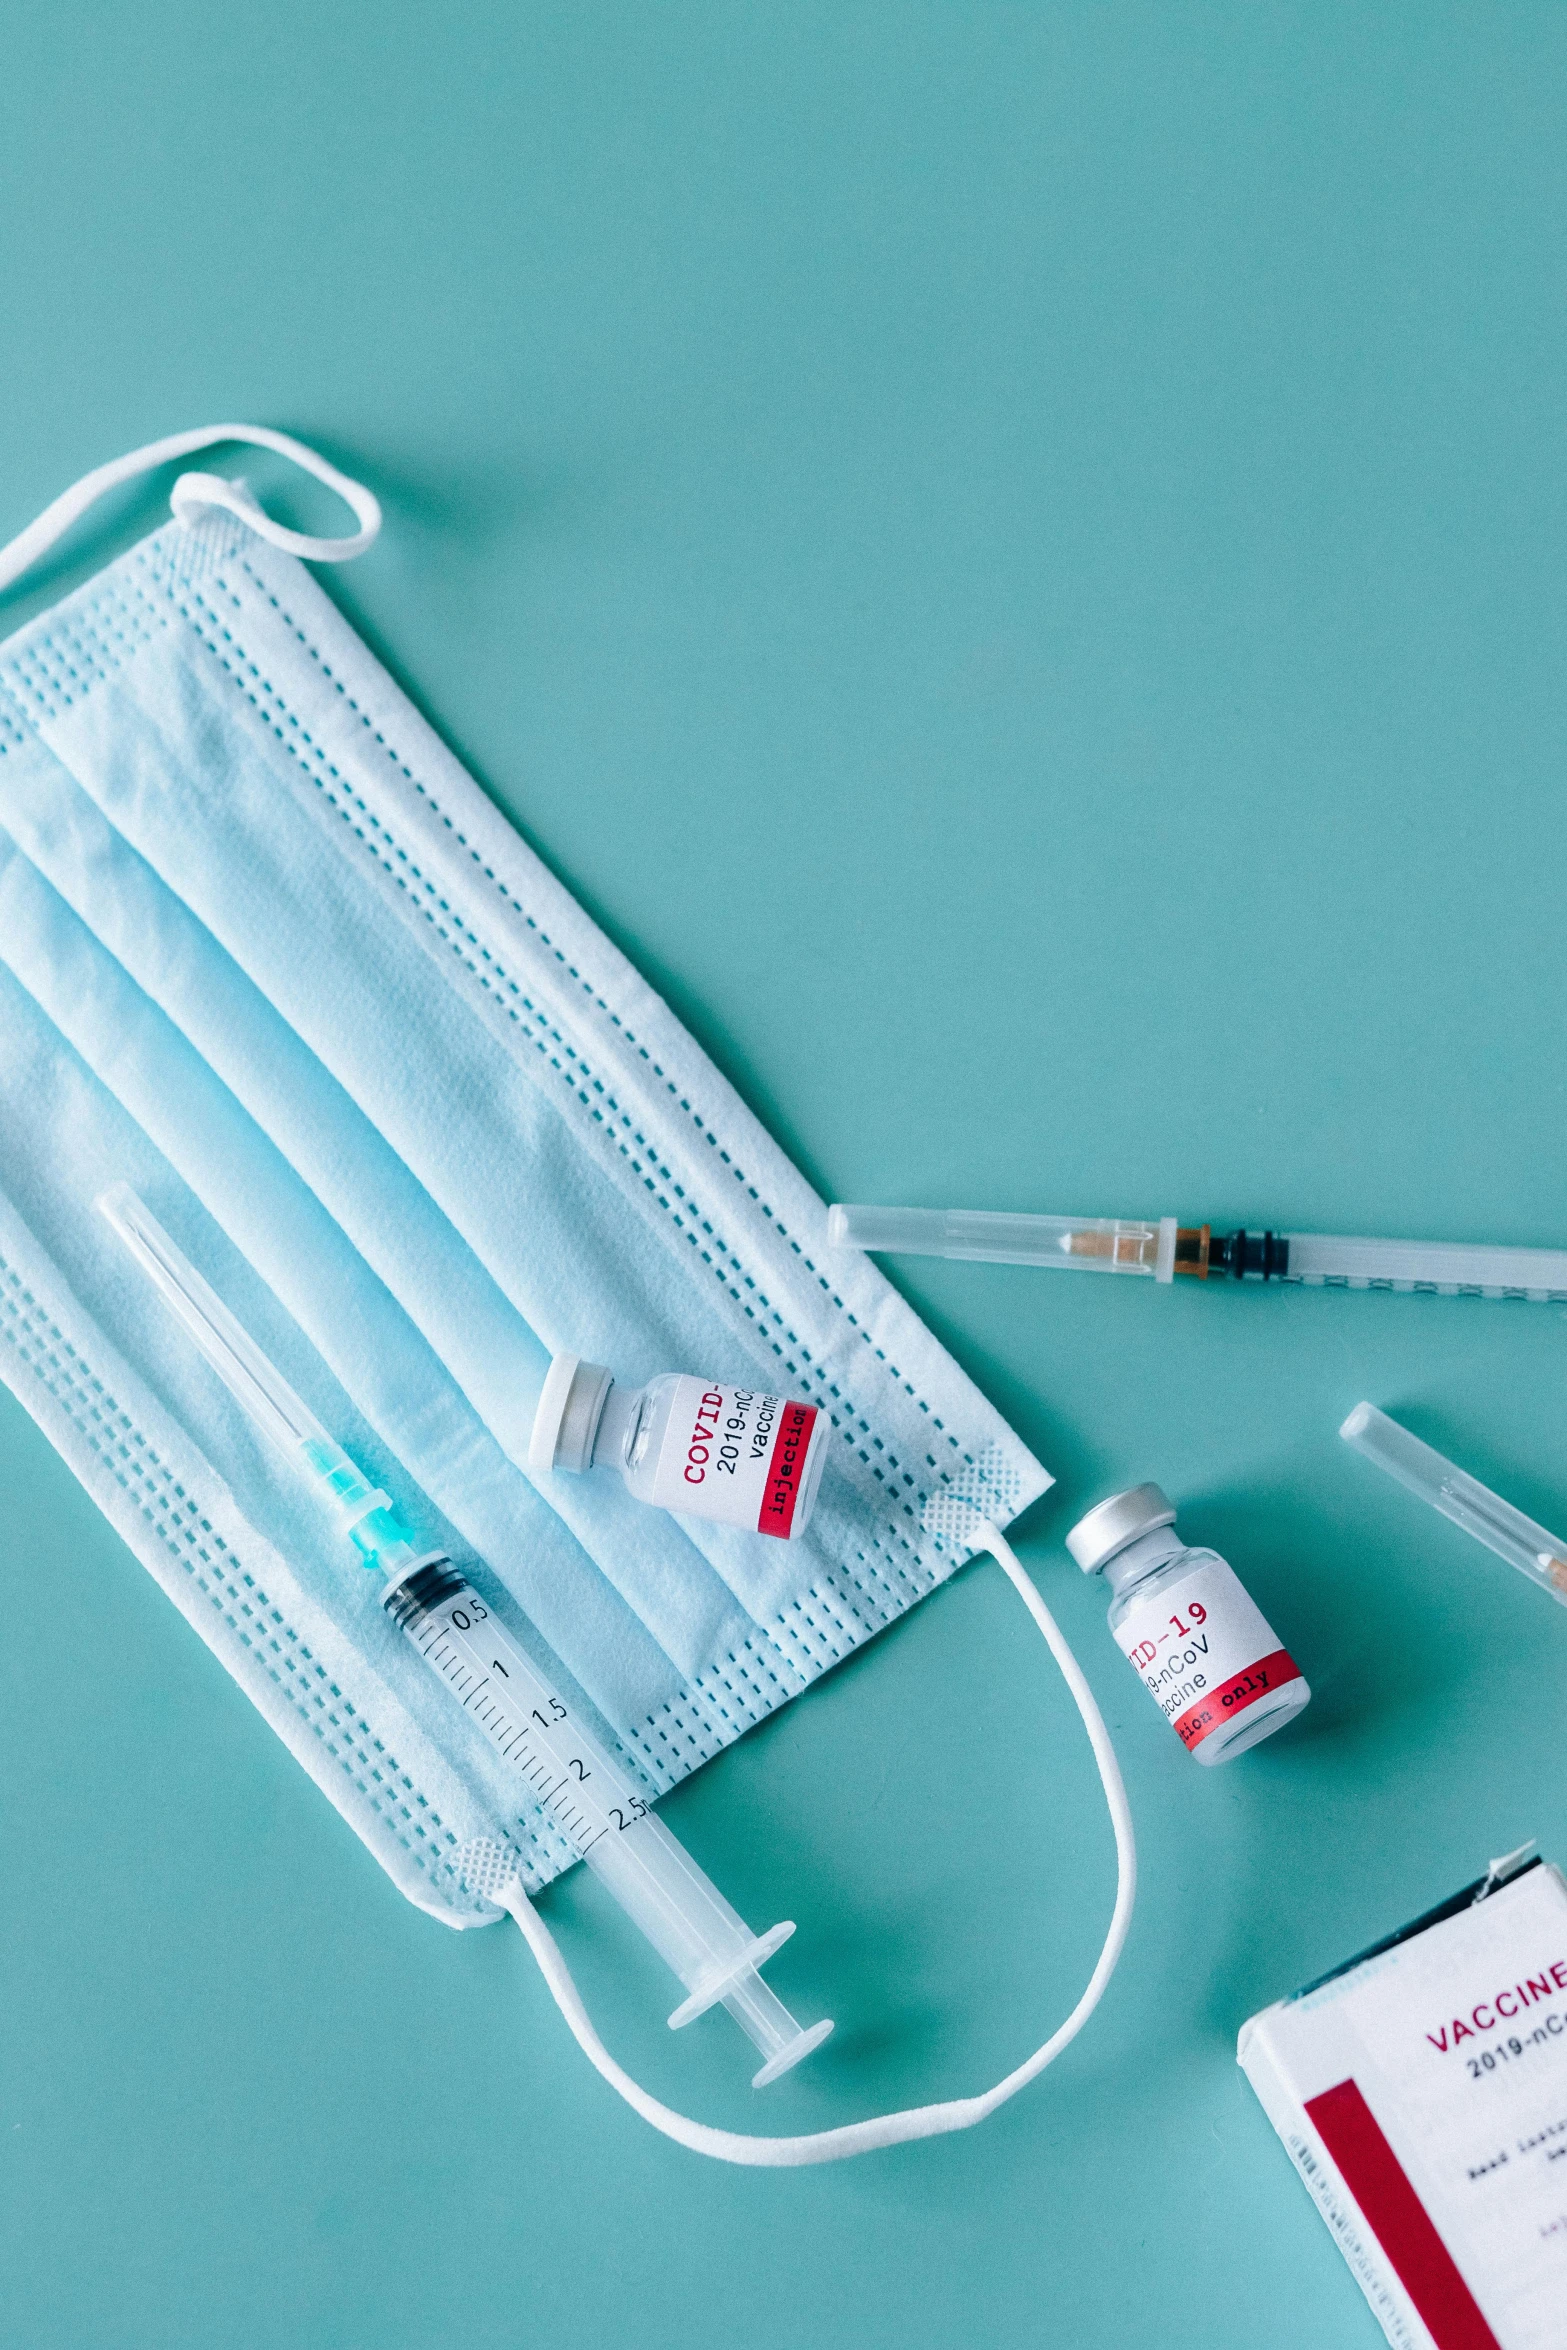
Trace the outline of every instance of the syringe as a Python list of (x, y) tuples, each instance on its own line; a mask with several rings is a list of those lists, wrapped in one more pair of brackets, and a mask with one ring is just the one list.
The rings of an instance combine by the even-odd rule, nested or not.
[(803, 2028), (760, 1976), (759, 1969), (795, 1930), (790, 1921), (756, 1937), (535, 1664), (502, 1630), (492, 1609), (445, 1553), (419, 1549), (388, 1495), (370, 1483), (268, 1360), (127, 1184), (106, 1191), (97, 1205), (207, 1360), (258, 1427), (306, 1478), (364, 1564), (389, 1577), (382, 1605), (520, 1778), (529, 1797), (597, 1875), (680, 1981), (687, 1995), (667, 2020), (678, 2029), (716, 2003), (726, 2007), (764, 2057), (752, 2085), (762, 2088), (796, 2065), (833, 2031), (830, 2019)]
[(1552, 1597), (1567, 1605), (1567, 1545), (1371, 1404), (1363, 1401), (1345, 1418), (1339, 1434), (1360, 1453), (1514, 1567)]
[(1221, 1276), (1350, 1288), (1567, 1302), (1567, 1251), (1244, 1230), (1220, 1235), (1207, 1224), (1185, 1227), (1173, 1216), (1151, 1221), (836, 1204), (827, 1211), (829, 1245), (958, 1259), (1142, 1275), (1169, 1284), (1178, 1274), (1205, 1281)]

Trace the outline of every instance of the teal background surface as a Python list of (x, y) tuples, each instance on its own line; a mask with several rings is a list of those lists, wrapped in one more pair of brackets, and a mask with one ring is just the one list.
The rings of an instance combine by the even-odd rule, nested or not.
[[(310, 437), (385, 498), (381, 545), (326, 585), (498, 800), (676, 1007), (827, 1197), (1145, 1214), (1396, 1235), (1566, 1243), (1564, 1044), (1567, 18), (1556, 6), (410, 6), (4, 5), (0, 536), (96, 462), (178, 426), (247, 417)], [(1233, 2061), (1243, 2017), (1435, 1900), (1527, 1835), (1566, 1861), (1567, 1616), (1353, 1458), (1334, 1431), (1369, 1396), (1551, 1524), (1567, 1527), (1562, 1309), (1298, 1292), (1202, 1293), (907, 1260), (895, 1277), (1061, 1480), (1019, 1539), (1106, 1709), (1129, 1779), (1145, 1873), (1130, 1948), (1096, 2022), (1049, 2075), (979, 2132), (799, 2175), (729, 2172), (658, 2140), (588, 2072), (510, 1927), (455, 1937), (406, 1906), (102, 1522), (14, 1402), (0, 1396), (0, 2341), (19, 2350), (353, 2350), (1104, 2345), (1370, 2349), (1375, 2325)], [(727, 2025), (664, 2032), (669, 1986), (575, 1881), (545, 1902), (615, 2047), (658, 2091), (714, 2120), (792, 2130), (986, 2084), (1071, 2006), (1100, 1941), (1114, 1875), (1102, 1803), (1060, 1682), (994, 1567), (979, 1565), (669, 1800), (668, 1817), (750, 1915), (798, 1917), (778, 1987), (840, 2030), (810, 2070), (753, 2102)], [(1241, 1572), (1314, 1684), (1303, 1723), (1226, 1771), (1196, 1770), (1125, 1668), (1060, 1537), (1106, 1491), (1153, 1476)], [(158, 520), (167, 481), (123, 497), (0, 622), (15, 623)], [(339, 528), (329, 504), (247, 457), (251, 480), (306, 526)]]

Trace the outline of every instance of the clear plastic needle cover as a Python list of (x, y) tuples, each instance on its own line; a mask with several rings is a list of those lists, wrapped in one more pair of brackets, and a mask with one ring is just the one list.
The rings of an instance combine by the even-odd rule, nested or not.
[(964, 1260), (1140, 1274), (1168, 1281), (1172, 1275), (1176, 1225), (1172, 1217), (1157, 1221), (834, 1204), (827, 1215), (829, 1244)]
[(254, 1421), (288, 1454), (312, 1440), (328, 1442), (327, 1433), (178, 1248), (129, 1185), (121, 1181), (104, 1192), (96, 1204), (199, 1349)]
[(1359, 1403), (1346, 1419), (1339, 1432), (1357, 1451), (1513, 1566), (1557, 1600), (1567, 1604), (1567, 1545), (1368, 1402)]
[(312, 1484), (365, 1565), (389, 1572), (415, 1557), (411, 1536), (383, 1491), (375, 1487), (322, 1426), (129, 1186), (120, 1182), (100, 1196), (97, 1205), (207, 1361), (260, 1430)]

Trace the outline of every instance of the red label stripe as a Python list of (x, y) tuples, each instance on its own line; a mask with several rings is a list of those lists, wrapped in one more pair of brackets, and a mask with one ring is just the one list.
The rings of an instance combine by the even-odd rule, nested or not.
[(1465, 2281), (1354, 2079), (1350, 2078), (1306, 2102), (1305, 2110), (1439, 2350), (1501, 2350)]
[(1286, 1650), (1281, 1648), (1262, 1658), (1218, 1688), (1208, 1692), (1190, 1708), (1174, 1720), (1173, 1727), (1189, 1750), (1260, 1698), (1301, 1676), (1300, 1669)]
[(787, 1539), (792, 1531), (803, 1469), (817, 1415), (816, 1408), (789, 1401), (782, 1406), (757, 1521), (758, 1532)]

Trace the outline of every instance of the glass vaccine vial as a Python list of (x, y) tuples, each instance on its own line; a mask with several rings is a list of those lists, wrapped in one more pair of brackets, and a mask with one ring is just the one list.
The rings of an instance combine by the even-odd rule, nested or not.
[(1067, 1547), (1085, 1573), (1103, 1572), (1112, 1592), (1108, 1620), (1114, 1638), (1190, 1753), (1203, 1765), (1226, 1762), (1279, 1729), (1310, 1702), (1310, 1686), (1227, 1562), (1211, 1550), (1186, 1547), (1174, 1529), (1176, 1510), (1159, 1487), (1150, 1482), (1112, 1496), (1087, 1514), (1066, 1536)]
[(639, 1389), (620, 1387), (607, 1369), (563, 1352), (554, 1357), (535, 1413), (527, 1464), (534, 1473), (614, 1467), (636, 1499), (653, 1506), (787, 1540), (803, 1534), (812, 1514), (824, 1463), (829, 1422), (817, 1408), (779, 1395), (678, 1373), (664, 1373)]

